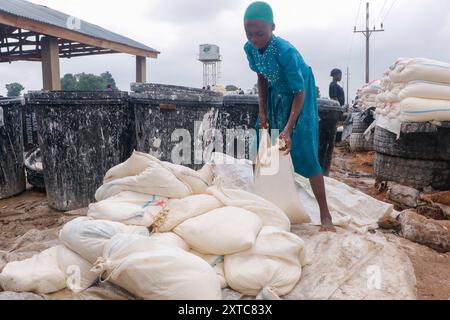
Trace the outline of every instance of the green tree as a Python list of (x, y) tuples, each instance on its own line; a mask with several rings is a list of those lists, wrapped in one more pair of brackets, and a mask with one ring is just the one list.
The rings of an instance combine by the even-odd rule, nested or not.
[(106, 86), (102, 78), (93, 74), (90, 74), (82, 73), (78, 75), (77, 74), (78, 81), (77, 86), (77, 90), (80, 91), (101, 91), (106, 89)]
[(240, 89), (234, 85), (227, 85), (225, 89), (227, 90), (225, 91), (237, 91)]
[(61, 80), (61, 84), (62, 90), (71, 91), (102, 91), (106, 90), (108, 85), (111, 85), (114, 90), (118, 90), (117, 89), (116, 83), (111, 73), (107, 71), (99, 76), (98, 75), (83, 73), (74, 75), (72, 74), (65, 74)]
[(7, 97), (16, 97), (21, 95), (21, 93), (25, 88), (19, 83), (12, 83), (10, 84), (6, 84), (7, 93)]
[(106, 88), (107, 85), (111, 85), (113, 90), (117, 90), (118, 89), (116, 85), (116, 83), (112, 75), (109, 71), (105, 71), (107, 72), (101, 74), (100, 76), (103, 80)]
[(61, 80), (61, 87), (63, 91), (76, 91), (77, 89), (77, 78), (72, 74), (66, 74)]

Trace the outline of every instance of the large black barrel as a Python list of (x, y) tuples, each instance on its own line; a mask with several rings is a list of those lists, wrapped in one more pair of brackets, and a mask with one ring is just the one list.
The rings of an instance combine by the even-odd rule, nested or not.
[(343, 115), (344, 109), (336, 101), (325, 99), (318, 99), (319, 115), (319, 160), (325, 175), (329, 175), (336, 138), (337, 130), (337, 125)]
[(23, 149), (22, 122), (22, 109), (23, 99), (8, 99), (0, 98), (0, 199), (11, 197), (24, 191), (26, 187), (24, 164)]
[(211, 145), (211, 135), (217, 124), (218, 111), (223, 105), (223, 94), (199, 89), (175, 86), (155, 84), (133, 84), (131, 89), (135, 92), (130, 95), (130, 105), (134, 107), (136, 122), (137, 151), (149, 153), (164, 161), (168, 161), (178, 164), (182, 164), (195, 169), (200, 168), (204, 163), (203, 155)]
[(130, 157), (135, 146), (134, 116), (128, 104), (128, 94), (124, 92), (70, 92), (37, 92), (29, 93), (27, 103), (34, 108), (37, 116), (39, 135), (39, 142), (42, 154), (45, 183), (49, 205), (58, 210), (67, 211), (85, 207), (94, 200), (95, 191), (102, 183), (105, 173), (112, 167), (123, 162)]
[[(256, 133), (255, 129), (259, 111), (259, 100), (257, 95), (232, 95), (224, 97), (223, 108), (220, 110), (218, 120), (218, 128), (221, 132), (223, 141), (225, 146), (223, 151), (217, 150), (216, 151), (224, 152), (231, 156), (239, 159), (243, 158), (251, 160), (256, 153), (256, 144), (252, 144), (252, 140)], [(255, 150), (249, 150), (254, 145)]]

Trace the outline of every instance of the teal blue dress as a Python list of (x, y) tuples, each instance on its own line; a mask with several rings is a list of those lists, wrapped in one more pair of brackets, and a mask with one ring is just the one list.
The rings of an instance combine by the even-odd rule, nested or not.
[[(304, 91), (306, 96), (303, 108), (293, 132), (291, 155), (296, 173), (308, 178), (318, 176), (323, 172), (318, 159), (319, 120), (315, 79), (312, 69), (305, 63), (302, 57), (295, 47), (287, 41), (274, 35), (263, 54), (249, 42), (244, 47), (251, 69), (255, 72), (262, 75), (268, 80), (269, 84), (267, 95), (267, 116), (271, 130), (276, 129), (283, 131), (288, 122), (290, 115), (295, 94)], [(259, 125), (259, 118), (256, 127), (258, 133)]]

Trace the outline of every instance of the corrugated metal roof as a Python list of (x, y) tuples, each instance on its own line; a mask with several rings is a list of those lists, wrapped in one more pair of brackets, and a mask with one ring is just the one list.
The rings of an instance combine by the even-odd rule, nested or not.
[[(4, 12), (16, 16), (55, 26), (68, 29), (68, 21), (71, 21), (72, 16), (66, 14), (42, 5), (35, 4), (24, 0), (0, 0), (0, 12)], [(80, 29), (74, 30), (70, 29), (70, 30), (89, 36), (100, 39), (119, 43), (127, 46), (144, 50), (156, 53), (160, 53), (158, 51), (145, 45), (131, 39), (107, 30), (101, 27), (87, 22), (80, 19)]]

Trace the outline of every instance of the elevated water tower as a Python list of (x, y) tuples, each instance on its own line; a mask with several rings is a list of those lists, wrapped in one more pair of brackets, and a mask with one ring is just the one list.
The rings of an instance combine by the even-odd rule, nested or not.
[(215, 45), (208, 44), (200, 45), (199, 57), (198, 60), (203, 63), (203, 87), (213, 86), (217, 85), (217, 81), (220, 77), (221, 71), (221, 59), (220, 50), (219, 46)]

